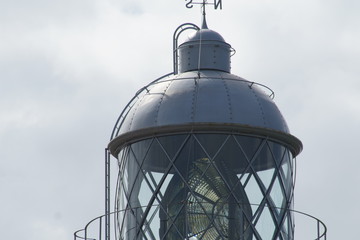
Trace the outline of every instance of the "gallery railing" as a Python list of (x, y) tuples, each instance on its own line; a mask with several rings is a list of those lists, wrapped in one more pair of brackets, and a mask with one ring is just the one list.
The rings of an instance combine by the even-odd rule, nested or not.
[[(306, 213), (295, 210), (287, 209), (295, 214), (296, 227), (295, 230), (295, 239), (308, 240), (326, 240), (327, 228), (325, 224), (319, 219)], [(115, 224), (110, 228), (112, 235), (110, 233), (106, 233), (105, 218), (109, 216), (106, 215), (102, 215), (91, 220), (84, 228), (79, 230), (74, 233), (74, 240), (118, 240), (120, 239), (117, 233), (113, 227), (117, 224)], [(118, 214), (127, 210), (126, 208), (125, 210), (121, 210), (110, 213), (109, 215), (114, 216)], [(146, 208), (146, 206), (142, 206), (144, 207), (139, 208)]]

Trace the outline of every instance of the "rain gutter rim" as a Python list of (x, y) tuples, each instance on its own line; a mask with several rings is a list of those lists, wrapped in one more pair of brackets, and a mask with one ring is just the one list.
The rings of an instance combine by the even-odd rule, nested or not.
[(108, 149), (113, 156), (116, 157), (123, 147), (138, 141), (155, 137), (192, 133), (215, 133), (245, 135), (265, 138), (279, 143), (289, 148), (295, 158), (302, 151), (303, 145), (299, 139), (288, 133), (272, 129), (247, 125), (245, 124), (223, 123), (190, 123), (188, 124), (170, 125), (150, 127), (127, 132), (117, 136), (110, 141), (108, 145)]

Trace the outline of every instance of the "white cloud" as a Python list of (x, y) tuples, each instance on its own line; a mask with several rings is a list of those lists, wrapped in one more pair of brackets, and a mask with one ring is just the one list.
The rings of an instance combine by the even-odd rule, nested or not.
[(53, 239), (56, 240), (62, 240), (68, 238), (68, 235), (65, 229), (61, 226), (57, 226), (50, 223), (46, 220), (38, 221), (40, 220), (35, 220), (32, 224), (29, 235), (31, 236), (28, 236), (34, 238), (41, 240)]

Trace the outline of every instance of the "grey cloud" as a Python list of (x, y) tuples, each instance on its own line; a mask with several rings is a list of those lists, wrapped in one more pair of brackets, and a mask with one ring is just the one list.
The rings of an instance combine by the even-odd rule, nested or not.
[[(165, 0), (154, 3), (147, 1), (93, 1), (17, 1), (3, 2), (0, 11), (0, 27), (2, 34), (0, 45), (0, 186), (4, 197), (0, 210), (6, 217), (0, 219), (0, 225), (11, 230), (3, 233), (3, 238), (10, 238), (35, 240), (72, 238), (72, 233), (90, 220), (103, 212), (103, 152), (118, 114), (139, 88), (163, 74), (171, 71), (171, 38), (174, 29), (182, 22), (200, 22), (199, 11), (185, 9), (184, 2), (174, 3)], [(296, 207), (318, 216), (327, 223), (332, 239), (354, 238), (357, 234), (354, 228), (348, 230), (348, 222), (338, 222), (339, 218), (356, 221), (359, 208), (355, 205), (348, 211), (344, 204), (360, 197), (359, 191), (353, 187), (358, 181), (356, 151), (360, 111), (358, 107), (359, 97), (359, 18), (357, 1), (346, 1), (258, 2), (227, 2), (222, 12), (215, 12), (209, 9), (209, 26), (220, 32), (238, 52), (233, 59), (233, 73), (267, 85), (276, 92), (275, 100), (287, 120), (293, 134), (299, 137), (304, 143), (304, 151), (298, 158), (298, 176), (296, 192)]]

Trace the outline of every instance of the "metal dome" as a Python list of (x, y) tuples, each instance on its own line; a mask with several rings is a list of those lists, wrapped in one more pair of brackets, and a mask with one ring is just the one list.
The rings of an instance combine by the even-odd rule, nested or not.
[(266, 135), (290, 144), (293, 152), (296, 156), (301, 150), (301, 142), (289, 134), (289, 129), (282, 115), (271, 98), (273, 94), (271, 90), (263, 86), (226, 72), (206, 70), (199, 71), (191, 71), (165, 77), (153, 82), (138, 92), (135, 98), (129, 104), (128, 110), (124, 111), (120, 117), (116, 132), (113, 136), (113, 140), (109, 145), (112, 152), (117, 151), (113, 147), (119, 148), (123, 143), (128, 142), (132, 139), (140, 139), (150, 135), (171, 132), (204, 130), (227, 131)]
[(225, 42), (224, 38), (217, 32), (213, 30), (207, 28), (203, 28), (201, 29), (188, 37), (187, 41), (198, 41), (202, 40), (209, 41), (216, 41)]

